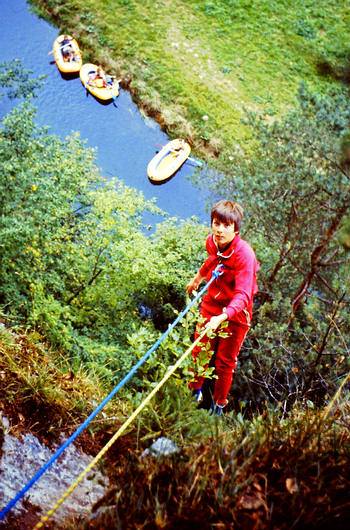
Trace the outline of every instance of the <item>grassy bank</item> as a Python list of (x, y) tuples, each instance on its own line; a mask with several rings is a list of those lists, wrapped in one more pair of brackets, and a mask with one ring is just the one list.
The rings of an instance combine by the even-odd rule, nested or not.
[[(215, 528), (270, 529), (340, 529), (345, 527), (350, 508), (348, 493), (350, 437), (346, 425), (349, 420), (349, 408), (344, 401), (335, 400), (327, 410), (301, 410), (297, 405), (286, 418), (281, 410), (266, 410), (263, 415), (255, 414), (253, 418), (245, 419), (240, 415), (228, 417), (225, 423), (219, 422), (212, 436), (203, 436), (200, 443), (186, 440), (179, 454), (159, 460), (139, 457), (141, 452), (135, 447), (123, 465), (116, 468), (112, 474), (115, 485), (95, 507), (92, 517), (84, 523), (69, 522), (63, 527), (70, 530), (133, 528), (157, 529), (211, 529)], [(201, 421), (203, 428), (211, 419), (203, 415)]]
[[(50, 521), (48, 528), (72, 529), (135, 528), (163, 529), (186, 528), (205, 529), (234, 527), (248, 529), (327, 529), (331, 526), (335, 530), (344, 528), (350, 509), (348, 493), (350, 460), (349, 416), (350, 412), (345, 385), (339, 388), (326, 407), (319, 409), (297, 405), (287, 414), (282, 407), (267, 407), (263, 414), (228, 413), (224, 419), (209, 416), (206, 411), (196, 409), (194, 404), (170, 379), (161, 395), (157, 396), (131, 427), (127, 435), (119, 439), (106, 456), (103, 468), (110, 478), (112, 486), (103, 499), (99, 500), (88, 520), (79, 519), (62, 521), (59, 525)], [(81, 372), (73, 374), (60, 354), (49, 349), (38, 334), (27, 334), (6, 326), (0, 329), (1, 364), (0, 368), (1, 412), (11, 418), (11, 433), (33, 432), (46, 442), (55, 441), (54, 433), (71, 431), (102, 397), (102, 386)], [(95, 455), (117, 429), (117, 424), (131, 412), (124, 398), (124, 406), (118, 399), (109, 410), (109, 415), (116, 414), (120, 420), (95, 423), (78, 441), (84, 449)], [(144, 451), (158, 436), (170, 436), (181, 450), (177, 454), (159, 459), (142, 457)], [(39, 516), (28, 503), (24, 520), (11, 515), (8, 528), (32, 528)]]
[[(71, 434), (105, 396), (107, 391), (100, 380), (82, 368), (72, 371), (69, 361), (63, 354), (51, 348), (42, 336), (36, 332), (27, 333), (23, 330), (15, 329), (1, 323), (0, 328), (0, 413), (9, 420), (11, 434), (17, 435), (29, 432), (33, 433), (46, 443), (57, 442), (62, 433)], [(99, 418), (92, 423), (87, 436), (82, 435), (83, 445), (94, 446), (94, 433), (108, 429), (111, 424), (115, 425), (115, 421), (123, 421), (123, 416), (128, 412), (118, 399), (107, 406), (103, 418)]]
[[(268, 116), (275, 112), (282, 113), (294, 103), (296, 90), (301, 81), (307, 81), (313, 89), (323, 91), (334, 82), (338, 65), (346, 61), (350, 31), (350, 8), (347, 1), (262, 0), (249, 2), (245, 0), (173, 0), (146, 1), (124, 0), (52, 0), (48, 1), (32, 0), (42, 15), (54, 21), (60, 30), (74, 34), (81, 44), (85, 59), (102, 63), (123, 79), (124, 86), (129, 86), (140, 106), (157, 119), (170, 133), (187, 137), (196, 148), (206, 153), (228, 157), (237, 150), (248, 150), (251, 131), (242, 122), (245, 109), (257, 111)], [(320, 67), (328, 75), (320, 76)]]

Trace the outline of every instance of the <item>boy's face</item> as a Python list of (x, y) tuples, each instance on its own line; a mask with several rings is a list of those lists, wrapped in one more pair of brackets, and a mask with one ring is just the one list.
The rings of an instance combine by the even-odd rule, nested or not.
[(228, 245), (234, 238), (236, 234), (235, 229), (235, 224), (233, 223), (229, 224), (222, 221), (214, 217), (212, 224), (212, 232), (214, 236), (215, 241), (219, 248), (222, 248)]

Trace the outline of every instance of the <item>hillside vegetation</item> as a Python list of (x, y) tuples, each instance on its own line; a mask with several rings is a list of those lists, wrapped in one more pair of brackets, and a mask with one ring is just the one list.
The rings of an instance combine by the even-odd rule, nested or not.
[[(349, 514), (349, 435), (350, 409), (344, 388), (340, 388), (325, 408), (318, 409), (296, 405), (286, 415), (282, 407), (265, 406), (264, 413), (246, 417), (244, 412), (228, 414), (224, 422), (219, 422), (204, 411), (195, 410), (194, 404), (179, 394), (180, 387), (171, 382), (138, 421), (137, 432), (133, 429), (107, 453), (103, 468), (110, 478), (112, 487), (96, 505), (86, 522), (79, 517), (48, 524), (44, 528), (71, 530), (135, 528), (160, 529), (204, 529), (236, 527), (244, 529), (299, 528), (342, 530)], [(12, 422), (11, 433), (17, 435), (32, 432), (47, 444), (57, 441), (57, 433), (64, 432), (68, 435), (86, 416), (105, 390), (99, 382), (82, 370), (73, 374), (65, 357), (52, 350), (36, 333), (25, 334), (0, 326), (0, 387), (2, 396), (1, 411)], [(79, 446), (94, 456), (132, 411), (124, 395), (107, 406), (104, 414), (93, 422), (87, 431), (76, 440)], [(142, 457), (143, 451), (154, 437), (161, 434), (171, 436), (181, 449), (180, 453), (159, 459)], [(38, 516), (26, 502), (27, 515), (18, 519), (11, 513), (4, 528), (14, 530), (31, 530)], [(58, 487), (57, 496), (63, 492)]]

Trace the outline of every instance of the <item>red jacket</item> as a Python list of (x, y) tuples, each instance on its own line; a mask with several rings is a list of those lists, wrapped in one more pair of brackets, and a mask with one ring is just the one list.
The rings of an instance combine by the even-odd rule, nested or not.
[(236, 236), (225, 251), (221, 253), (216, 244), (212, 235), (209, 235), (206, 241), (206, 248), (209, 256), (199, 270), (200, 275), (209, 281), (213, 271), (219, 264), (223, 264), (223, 274), (214, 280), (209, 287), (207, 292), (204, 296), (201, 305), (201, 314), (205, 317), (209, 317), (220, 314), (225, 309), (228, 316), (228, 320), (236, 322), (240, 324), (249, 325), (252, 315), (253, 298), (258, 289), (256, 278), (256, 274), (259, 268), (259, 264), (252, 249), (248, 243), (241, 239), (239, 235)]

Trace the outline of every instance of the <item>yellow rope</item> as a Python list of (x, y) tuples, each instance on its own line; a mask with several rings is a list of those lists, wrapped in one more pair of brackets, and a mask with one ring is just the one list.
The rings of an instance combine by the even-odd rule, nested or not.
[(175, 371), (208, 331), (208, 327), (204, 329), (200, 335), (167, 372), (162, 379), (144, 400), (124, 423), (95, 457), (81, 473), (78, 477), (65, 491), (61, 497), (50, 510), (43, 515), (40, 520), (33, 528), (33, 530), (37, 530), (44, 527), (44, 525), (63, 503), (73, 492), (82, 481), (84, 478), (104, 455), (114, 443), (138, 415), (146, 406), (154, 396)]
[[(319, 430), (316, 432), (321, 432), (320, 428), (322, 427), (322, 422), (325, 422), (331, 411), (335, 403), (343, 389), (345, 385), (350, 379), (350, 374), (348, 374), (343, 380), (342, 382), (329, 403), (322, 413), (319, 419), (316, 417), (315, 427)], [(311, 440), (310, 445), (310, 450), (315, 450), (319, 442), (319, 438), (316, 436)]]
[(344, 379), (328, 405), (325, 409), (325, 410), (322, 416), (322, 420), (325, 420), (328, 416), (335, 402), (338, 398), (343, 388), (350, 378), (350, 372)]

